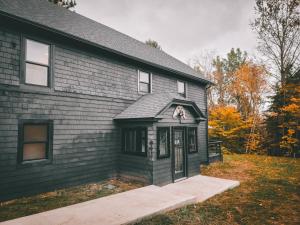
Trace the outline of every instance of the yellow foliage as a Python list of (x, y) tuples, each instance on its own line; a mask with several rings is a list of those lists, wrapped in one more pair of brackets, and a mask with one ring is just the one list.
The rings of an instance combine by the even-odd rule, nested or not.
[(257, 152), (260, 146), (261, 140), (261, 135), (251, 132), (251, 128), (253, 125), (254, 117), (250, 117), (244, 121), (240, 114), (235, 107), (231, 106), (218, 106), (210, 109), (209, 126), (209, 137), (213, 139), (218, 139), (223, 141), (223, 145), (227, 148), (232, 150), (236, 152), (245, 152), (246, 148), (250, 152)]
[(300, 105), (298, 105), (294, 103), (290, 104), (281, 108), (282, 111), (292, 113), (296, 113), (300, 111)]
[(253, 115), (258, 112), (262, 99), (262, 95), (267, 89), (267, 83), (266, 78), (267, 72), (264, 66), (258, 65), (251, 62), (247, 62), (242, 64), (237, 71), (235, 71), (232, 81), (230, 85), (230, 94), (234, 97), (237, 108), (241, 113), (244, 118), (246, 118), (251, 115)]
[(292, 129), (288, 129), (287, 133), (283, 136), (280, 143), (280, 147), (287, 150), (291, 153), (294, 148), (298, 145), (299, 141), (299, 140), (294, 137), (293, 137), (296, 132), (296, 131)]

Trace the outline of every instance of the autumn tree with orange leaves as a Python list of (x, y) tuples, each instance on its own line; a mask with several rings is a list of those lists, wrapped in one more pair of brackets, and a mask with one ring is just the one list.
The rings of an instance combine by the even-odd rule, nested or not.
[(236, 105), (237, 109), (241, 114), (244, 119), (248, 119), (251, 116), (257, 116), (259, 113), (259, 108), (263, 102), (263, 95), (267, 89), (267, 81), (266, 83), (267, 74), (266, 70), (263, 65), (258, 65), (250, 61), (241, 65), (234, 73), (233, 78), (229, 86), (229, 90), (232, 102), (232, 103)]
[[(260, 113), (260, 109), (263, 103), (263, 97), (268, 89), (267, 80), (268, 74), (264, 66), (253, 62), (248, 57), (247, 53), (237, 49), (231, 49), (226, 58), (216, 57), (212, 61), (213, 69), (209, 75), (210, 79), (216, 84), (210, 87), (209, 110), (209, 138), (222, 140), (225, 147), (230, 151), (242, 153), (251, 152), (257, 152), (262, 151), (262, 119)], [(196, 68), (204, 68), (200, 65)]]
[[(270, 73), (266, 71), (265, 66), (250, 59), (247, 54), (239, 49), (232, 49), (225, 58), (215, 57), (209, 66), (213, 66), (213, 70), (208, 70), (202, 65), (196, 65), (195, 68), (201, 68), (201, 72), (206, 71), (206, 77), (210, 78), (215, 84), (209, 88), (208, 93), (209, 113), (209, 137), (223, 140), (223, 145), (231, 151), (247, 153), (251, 152), (260, 153), (266, 149), (270, 155), (279, 155), (300, 156), (300, 99), (299, 94), (300, 90), (300, 10), (300, 0), (255, 0), (254, 13), (255, 17), (251, 25), (257, 36), (259, 51), (263, 56), (264, 63), (268, 65)], [(271, 104), (266, 113), (261, 112), (268, 91), (276, 92), (271, 98)], [(276, 79), (276, 84), (271, 86), (267, 85), (269, 74)]]

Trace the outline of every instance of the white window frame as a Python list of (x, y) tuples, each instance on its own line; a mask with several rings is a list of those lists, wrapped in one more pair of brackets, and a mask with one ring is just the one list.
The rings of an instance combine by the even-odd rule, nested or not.
[[(177, 92), (178, 94), (184, 96), (182, 97), (187, 97), (187, 82), (181, 80), (177, 80)], [(179, 85), (179, 83), (183, 83), (184, 85), (184, 93), (179, 93), (178, 87)]]
[[(138, 83), (137, 81), (138, 85), (138, 93), (144, 94), (151, 93), (152, 93), (152, 73), (142, 70), (138, 70)], [(143, 72), (149, 74), (150, 89), (149, 92), (146, 92), (140, 91), (140, 72)]]
[[(23, 74), (23, 83), (27, 85), (37, 86), (42, 87), (48, 87), (48, 89), (51, 85), (51, 81), (52, 75), (51, 76), (52, 58), (52, 47), (50, 43), (45, 41), (25, 36), (23, 38), (23, 43), (24, 47), (23, 52)], [(28, 60), (27, 57), (28, 46), (27, 45), (27, 40), (30, 41), (46, 45), (48, 46), (48, 64), (41, 63)], [(47, 68), (47, 85), (43, 85), (31, 83), (27, 83), (26, 80), (26, 76), (28, 75), (26, 69), (26, 64), (29, 64)]]

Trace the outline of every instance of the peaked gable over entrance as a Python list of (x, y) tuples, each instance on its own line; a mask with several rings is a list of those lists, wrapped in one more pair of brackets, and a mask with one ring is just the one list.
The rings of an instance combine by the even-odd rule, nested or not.
[(188, 119), (186, 117), (186, 113), (194, 117), (195, 121), (199, 122), (207, 119), (206, 118), (197, 105), (192, 101), (187, 100), (179, 95), (170, 93), (160, 93), (156, 94), (151, 94), (145, 95), (140, 98), (113, 119), (116, 121), (154, 121), (152, 122), (158, 121), (164, 119), (167, 111), (173, 110), (171, 118), (175, 119), (182, 120)]

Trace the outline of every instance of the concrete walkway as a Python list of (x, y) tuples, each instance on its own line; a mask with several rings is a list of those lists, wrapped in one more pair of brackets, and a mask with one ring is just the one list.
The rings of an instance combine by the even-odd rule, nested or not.
[(33, 215), (12, 220), (0, 223), (0, 225), (88, 225), (107, 225), (126, 224), (138, 221), (146, 217), (173, 209), (181, 207), (185, 205), (203, 201), (215, 195), (239, 185), (239, 181), (234, 181), (198, 175), (178, 182), (161, 187), (153, 185), (101, 198), (61, 208), (56, 209)]

